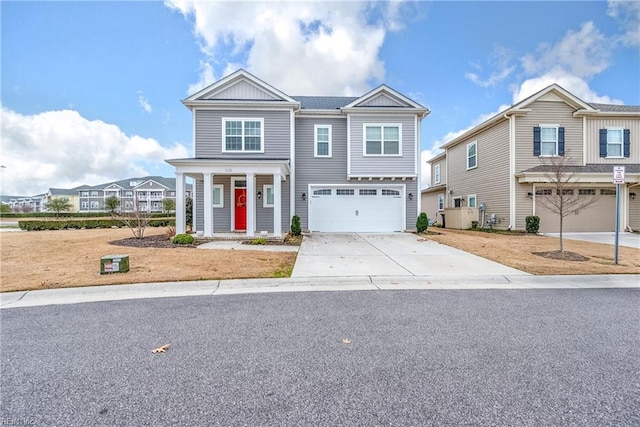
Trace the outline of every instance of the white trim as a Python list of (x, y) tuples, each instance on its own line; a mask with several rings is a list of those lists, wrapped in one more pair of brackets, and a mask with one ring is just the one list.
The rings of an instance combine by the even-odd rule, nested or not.
[[(466, 171), (470, 170), (475, 169), (478, 167), (478, 147), (477, 140), (474, 140), (466, 145)], [(471, 146), (475, 146), (475, 155), (474, 153), (475, 161), (475, 165), (471, 167), (469, 165), (469, 150)]]
[(290, 157), (289, 168), (290, 172), (289, 197), (290, 198), (289, 205), (289, 213), (288, 224), (290, 224), (292, 218), (296, 211), (296, 201), (295, 199), (296, 191), (295, 150), (296, 141), (295, 136), (295, 114), (293, 110), (291, 110), (290, 115)]
[[(607, 156), (604, 158), (611, 159), (624, 159), (624, 127), (612, 126), (614, 127), (604, 127), (607, 131), (607, 135), (606, 148)], [(609, 130), (614, 131), (620, 131), (621, 135), (621, 140), (619, 144), (620, 146), (620, 150), (621, 156), (609, 156)], [(614, 143), (617, 144), (619, 143)]]
[[(231, 186), (230, 197), (230, 204), (229, 202), (230, 210), (230, 218), (231, 216), (230, 230), (235, 231), (240, 231), (235, 229), (235, 197), (236, 181), (245, 181), (245, 187), (237, 187), (240, 188), (246, 188), (246, 180), (247, 180), (246, 176), (231, 176), (230, 179)], [(247, 193), (248, 195), (248, 190)]]
[[(184, 234), (186, 230), (186, 216), (185, 185), (185, 178), (183, 173), (176, 172), (176, 209), (175, 213), (176, 217), (176, 234)], [(193, 210), (195, 213), (195, 198), (194, 200)], [(195, 229), (195, 221), (193, 226)]]
[(220, 203), (216, 204), (212, 192), (212, 207), (215, 208), (224, 208), (224, 185), (222, 184), (213, 184), (212, 186), (212, 190), (214, 193), (216, 189), (220, 189)]
[(347, 176), (351, 176), (351, 116), (347, 114)]
[[(442, 182), (441, 171), (441, 165), (442, 164), (438, 163), (434, 165), (433, 166), (433, 171), (434, 185), (439, 184)], [(436, 173), (437, 170), (437, 175)]]
[[(274, 208), (275, 204), (274, 189), (274, 185), (272, 184), (265, 184), (263, 185), (262, 196), (262, 207), (265, 208)], [(271, 191), (273, 200), (271, 204), (268, 203), (268, 192), (269, 188)], [(275, 182), (275, 176), (274, 178), (274, 184)]]
[(250, 237), (255, 235), (256, 227), (256, 205), (255, 201), (256, 187), (256, 175), (253, 173), (246, 173), (246, 190), (247, 194), (246, 201), (247, 199), (246, 208), (247, 215), (246, 222), (246, 235)]
[[(314, 124), (314, 158), (332, 158), (332, 124)], [(328, 155), (318, 155), (318, 129), (328, 129)]]
[[(585, 166), (587, 161), (587, 120), (586, 116), (583, 116), (583, 121), (582, 125), (583, 129), (583, 159), (582, 165)], [(566, 133), (565, 135), (565, 142), (566, 140)]]
[[(363, 148), (363, 157), (402, 157), (402, 147), (403, 143), (402, 138), (402, 123), (363, 123), (363, 134), (362, 138)], [(380, 127), (381, 133), (381, 154), (367, 154), (367, 148), (366, 131), (367, 127)], [(385, 154), (384, 149), (385, 145), (384, 134), (384, 129), (388, 127), (389, 128), (398, 127), (398, 154)]]
[[(538, 127), (540, 127), (540, 153), (539, 157), (559, 157), (559, 132), (560, 124), (539, 124)], [(552, 155), (544, 154), (543, 153), (542, 128), (556, 128), (555, 145), (555, 154)]]
[[(281, 183), (281, 177), (279, 173), (273, 174), (273, 201), (274, 209), (273, 214), (274, 228), (273, 232), (275, 236), (280, 236), (282, 233), (282, 205), (281, 190), (282, 192)], [(266, 200), (266, 193), (265, 198)]]
[[(437, 211), (439, 212), (443, 212), (446, 206), (445, 199), (445, 193), (438, 193), (437, 196)], [(442, 201), (442, 207), (440, 207), (440, 201)]]
[(213, 237), (213, 205), (212, 201), (213, 195), (213, 174), (209, 173), (205, 173), (204, 176), (203, 201), (204, 225), (204, 237)]
[[(477, 204), (477, 195), (475, 194), (470, 194), (468, 195), (467, 196), (467, 207), (474, 208), (474, 207), (478, 207)], [(473, 197), (474, 201), (474, 206), (472, 206), (470, 205), (470, 201)]]
[(516, 171), (516, 142), (515, 138), (516, 120), (515, 116), (509, 116), (509, 196), (510, 200), (509, 205), (510, 224), (514, 229), (516, 226), (516, 206), (517, 202), (516, 197), (516, 179), (515, 175)]
[[(221, 128), (222, 136), (222, 153), (240, 154), (249, 153), (264, 153), (265, 148), (264, 131), (264, 118), (247, 118), (249, 117), (240, 118), (222, 117), (222, 130)], [(242, 150), (228, 150), (226, 144), (226, 122), (237, 122), (242, 122), (242, 132), (241, 136), (242, 142)], [(248, 137), (245, 134), (245, 122), (260, 122), (260, 150), (245, 150), (245, 139)]]

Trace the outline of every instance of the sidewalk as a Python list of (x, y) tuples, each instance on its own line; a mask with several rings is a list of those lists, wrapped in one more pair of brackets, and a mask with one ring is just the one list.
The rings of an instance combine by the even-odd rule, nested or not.
[(481, 276), (379, 276), (259, 279), (221, 280), (115, 285), (0, 293), (0, 309), (37, 306), (148, 298), (152, 298), (259, 293), (322, 291), (368, 291), (401, 290), (458, 289), (575, 289), (598, 288), (633, 288), (640, 289), (640, 275), (554, 276), (508, 275), (485, 275)]

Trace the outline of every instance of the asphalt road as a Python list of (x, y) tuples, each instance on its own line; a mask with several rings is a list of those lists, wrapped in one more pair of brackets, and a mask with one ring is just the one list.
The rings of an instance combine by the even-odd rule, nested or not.
[[(539, 290), (453, 290), (283, 293), (133, 300), (0, 310), (1, 387), (0, 420), (3, 425), (74, 426), (129, 425), (249, 426), (314, 425), (422, 425), (565, 426), (640, 426), (640, 293), (637, 289)], [(170, 342), (166, 354), (152, 354), (151, 349)]]

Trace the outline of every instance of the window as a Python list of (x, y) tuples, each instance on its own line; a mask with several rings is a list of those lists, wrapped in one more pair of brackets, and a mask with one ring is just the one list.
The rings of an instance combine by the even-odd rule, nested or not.
[(552, 195), (552, 190), (550, 189), (538, 189), (540, 190), (536, 190), (536, 195), (539, 195), (548, 196)]
[(91, 191), (91, 197), (99, 197), (98, 195), (98, 191)]
[(133, 209), (133, 202), (131, 201), (125, 201), (124, 206), (126, 210), (130, 210)]
[(213, 207), (218, 208), (224, 208), (223, 185), (218, 184), (214, 184), (212, 188), (212, 203)]
[(382, 189), (381, 192), (383, 196), (400, 196), (400, 191), (396, 190), (384, 189)]
[(81, 197), (89, 197), (89, 192), (87, 191), (82, 191), (81, 193)]
[(90, 204), (91, 209), (98, 209), (99, 207), (99, 202), (97, 201), (92, 201)]
[(133, 192), (131, 191), (126, 191), (125, 193), (125, 197), (129, 198), (133, 198)]
[(476, 206), (476, 195), (469, 195), (468, 198), (468, 207), (473, 208), (477, 207)]
[(313, 195), (316, 196), (325, 195), (329, 195), (329, 197), (332, 193), (332, 190), (330, 189), (322, 189), (318, 190), (314, 190)]
[(596, 195), (596, 190), (594, 189), (579, 189), (578, 194), (581, 195)]
[(467, 158), (467, 170), (472, 169), (477, 167), (477, 141), (468, 144), (466, 148)]
[(440, 178), (441, 172), (440, 174), (441, 169), (440, 164), (436, 164), (434, 167), (434, 182), (435, 184), (439, 184), (441, 180), (441, 176)]
[(337, 189), (336, 191), (336, 195), (354, 195), (354, 189)]
[(606, 157), (623, 157), (623, 129), (607, 129), (606, 140)]
[(534, 156), (564, 156), (564, 138), (565, 128), (557, 125), (541, 124), (541, 125), (533, 128), (534, 140)]
[(273, 185), (264, 185), (263, 188), (263, 207), (273, 207), (274, 205), (274, 192)]
[(454, 197), (453, 200), (454, 206), (455, 208), (459, 208), (462, 207), (462, 198), (460, 197)]
[(364, 155), (401, 155), (401, 125), (364, 125)]
[(556, 194), (559, 195), (562, 193), (562, 195), (572, 195), (574, 194), (574, 190), (572, 189), (564, 189), (560, 190), (556, 190)]
[(223, 119), (223, 137), (224, 143), (223, 148), (223, 152), (263, 152), (263, 147), (262, 143), (263, 137), (263, 119)]
[(87, 201), (83, 201), (82, 203), (81, 201), (81, 208), (84, 209), (88, 209), (89, 207), (89, 203)]
[(444, 194), (438, 194), (438, 210), (440, 211), (444, 210)]
[(601, 189), (600, 192), (601, 195), (606, 195), (615, 196), (616, 194), (616, 190), (608, 189)]
[(360, 189), (359, 191), (359, 195), (362, 196), (376, 196), (377, 194), (377, 190), (375, 189)]
[(315, 137), (315, 148), (314, 157), (332, 157), (332, 149), (331, 145), (332, 135), (332, 129), (330, 125), (314, 125)]

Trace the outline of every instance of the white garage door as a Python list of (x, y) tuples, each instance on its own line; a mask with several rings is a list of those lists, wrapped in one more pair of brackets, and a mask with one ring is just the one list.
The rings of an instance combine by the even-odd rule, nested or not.
[(309, 209), (309, 227), (311, 231), (336, 232), (385, 232), (404, 231), (404, 187), (346, 187), (312, 186), (310, 190)]

